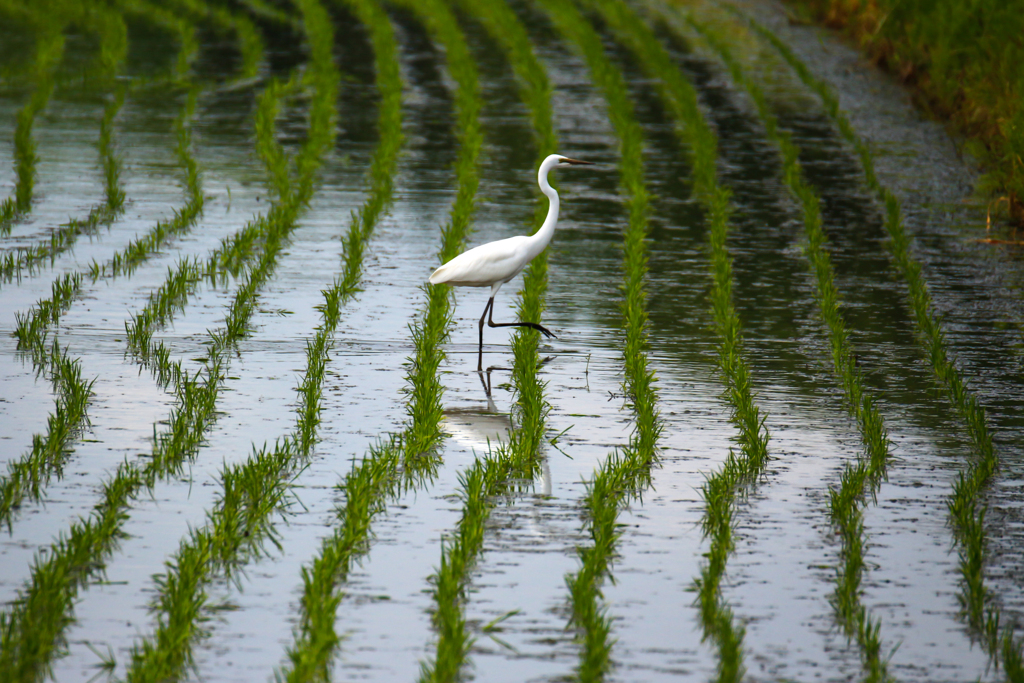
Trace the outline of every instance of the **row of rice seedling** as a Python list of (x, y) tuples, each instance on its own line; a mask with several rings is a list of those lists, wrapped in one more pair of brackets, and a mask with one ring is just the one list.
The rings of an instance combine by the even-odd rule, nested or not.
[(743, 673), (742, 654), (743, 629), (735, 624), (732, 612), (722, 598), (721, 586), (728, 558), (733, 549), (733, 518), (737, 497), (743, 487), (753, 484), (767, 467), (769, 434), (764, 424), (765, 419), (755, 402), (749, 369), (743, 357), (741, 325), (733, 301), (732, 261), (727, 246), (730, 212), (730, 193), (718, 183), (716, 170), (717, 138), (700, 111), (695, 90), (647, 25), (621, 1), (602, 0), (597, 3), (604, 18), (637, 57), (642, 68), (654, 82), (660, 99), (674, 120), (682, 145), (690, 150), (692, 162), (693, 192), (707, 212), (712, 282), (711, 299), (714, 327), (719, 339), (717, 360), (726, 389), (724, 396), (732, 408), (731, 420), (738, 428), (739, 455), (731, 450), (722, 468), (708, 477), (700, 490), (706, 506), (701, 528), (712, 544), (700, 576), (696, 581), (701, 623), (705, 636), (718, 645), (718, 680), (739, 680)]
[[(463, 510), (454, 533), (442, 540), (440, 565), (431, 580), (435, 605), (434, 621), (438, 639), (433, 660), (422, 666), (421, 681), (458, 681), (473, 640), (467, 632), (464, 613), (469, 575), (482, 549), (486, 524), (495, 503), (495, 497), (508, 490), (510, 481), (532, 481), (541, 455), (546, 415), (549, 408), (544, 398), (542, 384), (537, 376), (539, 331), (521, 326), (512, 340), (513, 357), (514, 418), (517, 426), (489, 457), (480, 458), (459, 477)], [(552, 121), (550, 95), (551, 87), (544, 67), (534, 55), (529, 37), (522, 24), (503, 0), (462, 1), (459, 7), (479, 22), (504, 53), (517, 79), (520, 97), (530, 113), (538, 151), (538, 163), (556, 150), (557, 142)], [(519, 299), (520, 320), (540, 320), (547, 283), (547, 251), (530, 263)], [(531, 233), (538, 229), (546, 217), (546, 206), (539, 202), (531, 223)]]
[(125, 195), (120, 183), (121, 162), (115, 151), (112, 139), (113, 122), (124, 103), (126, 88), (118, 86), (105, 110), (101, 123), (99, 142), (100, 158), (104, 174), (105, 194), (103, 202), (94, 207), (85, 219), (73, 219), (51, 231), (49, 238), (30, 247), (18, 249), (7, 254), (0, 260), (0, 282), (9, 282), (15, 278), (19, 279), (26, 270), (30, 271), (38, 264), (47, 261), (52, 265), (58, 255), (73, 248), (80, 236), (97, 234), (101, 226), (110, 225), (123, 211)]
[(494, 497), (506, 489), (512, 466), (511, 458), (495, 456), (477, 458), (471, 467), (459, 474), (459, 496), (463, 502), (462, 514), (454, 531), (443, 539), (440, 564), (431, 579), (434, 604), (433, 622), (437, 637), (434, 657), (421, 665), (420, 682), (443, 681), (448, 682), (462, 680), (461, 673), (473, 641), (467, 630), (464, 611), (469, 573), (482, 549), (486, 523), (494, 504)]
[(836, 589), (831, 599), (837, 620), (847, 636), (858, 643), (868, 682), (888, 681), (887, 663), (882, 655), (879, 620), (873, 618), (860, 600), (862, 578), (865, 571), (864, 550), (866, 543), (862, 511), (869, 494), (873, 500), (879, 486), (887, 477), (887, 465), (891, 458), (889, 441), (883, 418), (872, 395), (865, 389), (840, 306), (840, 296), (836, 285), (820, 208), (820, 198), (803, 176), (798, 149), (771, 110), (763, 92), (732, 53), (730, 48), (718, 33), (690, 17), (689, 22), (716, 52), (730, 71), (734, 81), (745, 89), (754, 103), (768, 137), (779, 148), (785, 182), (802, 207), (804, 225), (808, 241), (806, 252), (815, 276), (816, 292), (820, 315), (827, 329), (835, 375), (844, 393), (847, 409), (858, 424), (865, 455), (854, 464), (845, 464), (838, 489), (830, 486), (830, 518), (842, 541), (841, 562), (836, 571)]
[[(85, 421), (89, 395), (86, 382), (82, 380), (80, 362), (70, 358), (54, 339), (52, 348), (47, 349), (48, 329), (58, 324), (62, 315), (84, 288), (85, 281), (81, 273), (73, 273), (56, 280), (51, 298), (39, 301), (25, 314), (16, 314), (18, 349), (30, 352), (36, 372), (52, 375), (55, 381), (56, 409), (48, 418), (47, 434), (34, 436), (32, 451), (20, 460), (8, 464), (8, 473), (0, 486), (0, 517), (10, 525), (12, 513), (27, 497), (36, 499), (54, 473), (59, 471), (70, 452), (68, 444)], [(104, 264), (93, 262), (90, 271), (92, 281), (125, 273), (157, 251), (171, 237), (188, 230), (201, 212), (204, 198), (199, 184), (198, 167), (191, 153), (190, 123), (195, 111), (197, 90), (192, 88), (175, 123), (178, 142), (176, 155), (186, 171), (188, 202), (172, 221), (161, 221), (144, 236), (133, 241)], [(120, 160), (114, 152), (111, 138), (114, 118), (123, 103), (125, 88), (119, 87), (105, 111), (100, 138), (106, 191), (105, 210), (109, 212), (120, 211), (125, 199), (120, 184)], [(122, 63), (126, 48), (109, 51), (120, 57), (101, 60), (111, 68)], [(60, 360), (56, 366), (50, 360)]]
[(228, 311), (225, 328), (211, 333), (211, 347), (202, 370), (191, 374), (170, 363), (167, 348), (160, 345), (161, 352), (153, 354), (159, 367), (158, 376), (174, 378), (176, 405), (167, 420), (166, 429), (155, 433), (153, 453), (140, 463), (125, 462), (103, 486), (103, 500), (90, 518), (76, 522), (33, 567), (31, 580), (12, 610), (0, 616), (0, 630), (5, 636), (0, 643), (0, 663), (19, 673), (17, 680), (36, 680), (44, 673), (68, 623), (77, 591), (99, 571), (103, 561), (115, 548), (131, 502), (144, 490), (150, 490), (160, 480), (175, 476), (200, 447), (215, 418), (216, 403), (232, 345), (247, 332), (258, 292), (269, 278), (300, 204), (296, 203), (290, 209), (278, 212), (269, 223), (261, 258), (247, 269)]
[(201, 91), (197, 86), (190, 86), (185, 95), (185, 103), (174, 124), (177, 142), (175, 150), (178, 163), (183, 167), (187, 201), (184, 206), (175, 211), (173, 219), (159, 221), (144, 235), (130, 241), (128, 245), (102, 264), (94, 259), (90, 265), (89, 275), (94, 283), (104, 277), (130, 276), (134, 270), (171, 239), (189, 231), (203, 211), (204, 203), (199, 165), (191, 152), (192, 144), (191, 123), (194, 119), (198, 96)]
[(649, 367), (646, 351), (648, 345), (646, 297), (647, 245), (649, 198), (645, 183), (642, 157), (643, 137), (621, 72), (606, 55), (599, 35), (575, 6), (564, 0), (544, 0), (541, 4), (557, 29), (584, 57), (593, 80), (606, 101), (608, 115), (619, 142), (620, 186), (626, 201), (628, 220), (623, 236), (623, 299), (621, 306), (624, 337), (624, 391), (634, 415), (634, 428), (627, 445), (609, 456), (589, 482), (583, 504), (586, 513), (585, 528), (592, 545), (576, 547), (581, 565), (577, 572), (566, 577), (571, 612), (570, 627), (576, 629), (581, 648), (577, 674), (581, 680), (601, 680), (611, 667), (611, 619), (602, 603), (602, 585), (610, 573), (620, 531), (618, 515), (629, 502), (640, 497), (651, 482), (651, 469), (658, 464), (657, 442), (662, 426), (657, 413), (653, 371)]
[[(33, 436), (33, 449), (22, 458), (8, 463), (8, 473), (0, 482), (0, 519), (10, 524), (14, 513), (26, 499), (37, 500), (52, 477), (59, 474), (70, 453), (70, 443), (85, 422), (91, 383), (81, 378), (81, 361), (68, 357), (67, 349), (60, 346), (55, 338), (48, 347), (49, 329), (59, 324), (61, 317), (86, 287), (86, 279), (82, 273), (75, 272), (61, 277), (53, 284), (51, 297), (38, 301), (26, 314), (16, 314), (17, 324), (15, 332), (20, 350), (30, 353), (36, 372), (51, 375), (55, 385), (55, 411), (49, 415), (46, 434)], [(127, 274), (165, 245), (170, 239), (191, 229), (202, 210), (204, 199), (200, 183), (198, 167), (191, 153), (190, 122), (195, 112), (197, 89), (189, 90), (184, 107), (175, 121), (178, 160), (184, 166), (188, 203), (169, 221), (160, 221), (143, 236), (134, 240), (104, 263), (93, 262), (89, 274), (93, 283), (101, 278)]]
[[(524, 27), (504, 0), (460, 0), (460, 7), (479, 21), (505, 54), (517, 79), (519, 94), (530, 115), (537, 152), (538, 164), (551, 153), (557, 152), (558, 142), (553, 123), (551, 99), (551, 85), (545, 69), (534, 53), (530, 39)], [(513, 398), (513, 419), (517, 427), (499, 449), (499, 457), (509, 456), (515, 461), (513, 470), (520, 479), (533, 481), (545, 434), (546, 417), (550, 408), (544, 396), (544, 385), (538, 377), (539, 364), (538, 349), (540, 334), (531, 328), (519, 327), (512, 339), (513, 365), (512, 374)], [(544, 309), (547, 286), (548, 254), (547, 249), (532, 261), (524, 273), (523, 287), (519, 295), (518, 320), (540, 320)], [(546, 217), (548, 207), (542, 201), (537, 203), (532, 222), (531, 234), (537, 231)]]
[(278, 7), (271, 3), (264, 0), (238, 0), (237, 5), (245, 10), (249, 14), (258, 19), (270, 24), (285, 27), (291, 27), (301, 31), (300, 19), (287, 11)]
[(275, 226), (286, 225), (299, 207), (291, 185), (288, 156), (275, 138), (275, 125), (282, 99), (294, 95), (302, 85), (299, 76), (295, 75), (287, 83), (275, 79), (269, 82), (259, 98), (255, 115), (256, 149), (266, 171), (270, 189), (278, 198), (267, 212), (251, 219), (240, 230), (221, 240), (221, 244), (203, 259), (187, 258), (178, 261), (159, 288), (150, 294), (146, 305), (126, 322), (127, 343), (130, 351), (143, 363), (150, 364), (164, 385), (164, 378), (176, 376), (163, 372), (168, 352), (161, 343), (154, 345), (152, 340), (154, 333), (171, 322), (176, 312), (183, 310), (204, 280), (217, 281), (228, 274), (238, 277), (271, 247), (275, 233), (279, 243), (280, 235)]
[[(410, 327), (415, 350), (407, 376), (407, 421), (400, 433), (385, 435), (338, 485), (345, 499), (335, 512), (338, 522), (334, 533), (325, 539), (315, 559), (302, 570), (303, 590), (294, 641), (288, 649), (288, 660), (278, 677), (288, 681), (326, 680), (340, 639), (335, 627), (336, 613), (342, 597), (341, 588), (355, 560), (367, 552), (373, 518), (385, 509), (386, 499), (403, 489), (403, 483), (413, 485), (432, 476), (439, 462), (436, 451), (443, 437), (440, 427), (442, 386), (437, 373), (446, 355), (440, 345), (448, 338), (452, 315), (450, 285), (426, 285), (426, 309)], [(439, 260), (445, 262), (459, 253), (468, 235), (478, 182), (478, 162), (482, 138), (479, 119), (481, 104), (476, 67), (454, 16), (441, 0), (412, 1), (402, 0), (394, 4), (413, 11), (426, 28), (432, 39), (444, 48), (449, 73), (456, 84), (456, 133), (460, 145), (455, 168), (457, 189), (448, 224), (443, 227)], [(387, 26), (388, 18), (369, 0), (354, 3), (375, 36)], [(445, 617), (434, 617), (439, 629)]]
[[(10, 463), (0, 491), (0, 515), (9, 525), (11, 512), (23, 499), (27, 487), (35, 497), (48, 477), (46, 464), (65, 458), (70, 441), (84, 421), (92, 384), (83, 379), (80, 359), (72, 358), (55, 341), (47, 348), (45, 328), (55, 324), (81, 289), (83, 283), (80, 273), (71, 273), (53, 282), (51, 299), (39, 302), (31, 312), (17, 318), (18, 349), (30, 350), (35, 371), (50, 378), (56, 394), (54, 411), (47, 419), (47, 435), (34, 435), (32, 451), (21, 461)], [(114, 121), (124, 102), (125, 87), (117, 87), (112, 98), (104, 110), (99, 132), (99, 149), (104, 181), (104, 201), (92, 210), (85, 220), (74, 220), (52, 231), (50, 240), (28, 249), (7, 253), (0, 263), (0, 279), (9, 281), (42, 260), (52, 260), (57, 254), (72, 247), (80, 234), (93, 232), (101, 223), (108, 223), (121, 213), (125, 199), (120, 179), (121, 163), (115, 152), (112, 138)], [(101, 82), (111, 83), (120, 71), (127, 53), (126, 28), (114, 12), (99, 12), (91, 18), (99, 28)], [(36, 158), (34, 141), (31, 137), (32, 118), (23, 119), (19, 114), (19, 126), (25, 122), (24, 139), (15, 138), (15, 156), (21, 169), (27, 153), (33, 165)], [(52, 73), (62, 52), (60, 29), (51, 27), (57, 35), (43, 38), (40, 49), (45, 50), (46, 41), (59, 41), (60, 49), (40, 57), (49, 64), (40, 67), (51, 81), (45, 87), (48, 97), (53, 88)], [(28, 182), (30, 203), (34, 170), (18, 171), (19, 182)], [(44, 100), (37, 103), (39, 111), (46, 105)], [(32, 152), (18, 153), (18, 147)]]
[[(113, 222), (123, 211), (125, 197), (120, 181), (121, 161), (112, 144), (113, 123), (124, 102), (129, 85), (115, 82), (127, 56), (127, 30), (122, 14), (98, 7), (95, 12), (84, 12), (82, 20), (97, 27), (100, 43), (98, 87), (112, 87), (112, 94), (103, 114), (98, 145), (104, 175), (105, 201), (94, 207), (85, 219), (73, 219), (53, 230), (48, 238), (32, 246), (11, 251), (0, 259), (0, 280), (9, 282), (43, 262), (52, 263), (57, 256), (72, 249), (81, 235), (96, 235), (100, 228)], [(258, 70), (263, 48), (259, 37), (251, 23), (243, 17), (224, 16), (224, 11), (209, 11), (222, 22), (232, 19), (236, 27), (243, 56), (243, 79), (251, 79)], [(179, 76), (173, 79), (183, 83), (186, 71), (183, 66), (194, 60), (198, 47), (191, 24), (178, 19), (175, 24), (180, 34), (190, 37), (183, 41), (176, 68)], [(114, 271), (121, 271), (124, 264), (145, 256), (145, 246), (138, 242), (132, 252), (121, 252), (119, 260), (111, 264)], [(91, 274), (94, 281), (99, 276), (98, 265), (94, 262)], [(185, 131), (178, 120), (179, 141)], [(190, 155), (186, 153), (187, 165), (195, 165)], [(161, 237), (150, 234), (146, 239), (151, 242)], [(94, 79), (89, 72), (83, 78), (87, 81)]]
[[(363, 248), (381, 209), (390, 197), (390, 173), (383, 177), (378, 168), (373, 198), (367, 202), (362, 215), (354, 215), (347, 240), (345, 272), (325, 294), (321, 325), (311, 342), (307, 343), (307, 371), (300, 387), (301, 405), (296, 433), (286, 437), (271, 448), (264, 447), (243, 464), (225, 467), (220, 478), (224, 489), (204, 526), (191, 530), (174, 557), (167, 562), (167, 572), (156, 579), (156, 632), (135, 643), (126, 677), (130, 681), (159, 681), (181, 677), (193, 663), (193, 646), (204, 632), (203, 624), (209, 582), (218, 578), (234, 578), (247, 561), (262, 554), (263, 542), (274, 535), (273, 517), (285, 509), (290, 482), (310, 452), (315, 439), (323, 374), (332, 337), (340, 317), (340, 305), (355, 293), (359, 280)], [(328, 15), (315, 0), (300, 0), (299, 5), (312, 55), (310, 78), (314, 93), (311, 104), (311, 124), (328, 130), (332, 128), (340, 75), (332, 62), (333, 34)], [(382, 148), (389, 158), (379, 160), (393, 167), (398, 146), (392, 143)], [(397, 122), (391, 115), (387, 125)]]
[(45, 376), (52, 384), (55, 395), (53, 412), (48, 415), (46, 433), (33, 435), (31, 450), (19, 459), (8, 462), (7, 473), (0, 482), (0, 519), (10, 527), (13, 516), (27, 498), (37, 501), (53, 475), (59, 473), (70, 452), (70, 445), (85, 422), (94, 380), (85, 380), (82, 371), (81, 360), (69, 356), (66, 348), (59, 345), (56, 339), (47, 345), (44, 328), (57, 320), (71, 304), (75, 295), (82, 287), (82, 276), (78, 273), (71, 273), (60, 278), (52, 284), (51, 298), (42, 300), (35, 305), (30, 313), (32, 333), (27, 333), (22, 326), (27, 320), (18, 319), (19, 349), (29, 353), (37, 375)]
[(960, 598), (967, 622), (993, 660), (1002, 662), (1009, 676), (1024, 677), (1024, 657), (1021, 640), (1014, 638), (1014, 627), (1000, 625), (1000, 609), (995, 597), (985, 585), (986, 537), (984, 522), (986, 506), (979, 498), (998, 468), (999, 460), (995, 452), (984, 409), (971, 390), (951, 357), (942, 327), (933, 313), (931, 299), (919, 262), (910, 254), (910, 237), (905, 230), (900, 200), (877, 179), (871, 150), (855, 131), (839, 105), (839, 100), (825, 83), (814, 76), (803, 62), (771, 31), (753, 19), (747, 19), (754, 30), (774, 46), (804, 83), (820, 97), (827, 113), (842, 135), (857, 153), (861, 161), (866, 183), (885, 208), (884, 224), (890, 239), (889, 247), (895, 267), (907, 286), (908, 303), (913, 314), (919, 340), (936, 376), (963, 422), (975, 456), (958, 476), (948, 502), (956, 542), (959, 548), (961, 580)]
[[(47, 556), (40, 556), (34, 563), (31, 582), (10, 610), (0, 616), (0, 668), (10, 672), (14, 681), (38, 680), (46, 674), (52, 654), (61, 647), (63, 631), (71, 621), (69, 613), (79, 586), (102, 567), (92, 557), (101, 557), (116, 546), (119, 526), (126, 516), (123, 501), (133, 491), (131, 477), (122, 472), (105, 485), (105, 499), (94, 518), (74, 525), (69, 534), (60, 537)], [(33, 451), (20, 461), (9, 466), (9, 476), (4, 480), (2, 513), (9, 525), (13, 513), (26, 497), (36, 498), (54, 473), (58, 473), (70, 452), (69, 443), (84, 420), (91, 382), (82, 389), (80, 361), (72, 360), (74, 372), (69, 372), (67, 350), (61, 351), (56, 339), (52, 345), (56, 372), (63, 376), (74, 375), (77, 379), (58, 391), (57, 409), (50, 418), (47, 436), (34, 438)], [(73, 273), (59, 279), (54, 285), (52, 298), (37, 303), (26, 316), (19, 316), (17, 332), (20, 348), (31, 350), (34, 358), (46, 349), (47, 328), (55, 324), (83, 289), (84, 276), (80, 273)], [(187, 231), (201, 210), (203, 198), (196, 175), (189, 184), (193, 211), (179, 213), (171, 224), (161, 222), (150, 234), (159, 233), (165, 238)], [(165, 244), (165, 239), (147, 241), (148, 251), (136, 250), (131, 260), (136, 264)], [(176, 126), (186, 126), (195, 106), (194, 92), (189, 98)], [(184, 155), (194, 169), (187, 134), (179, 139), (179, 154)], [(194, 395), (197, 380), (183, 382), (182, 392)], [(115, 255), (111, 262), (125, 261), (126, 250)], [(70, 403), (61, 396), (67, 392), (78, 399)], [(141, 470), (126, 463), (124, 468), (137, 474)]]
[[(92, 579), (106, 557), (114, 550), (131, 501), (162, 479), (176, 474), (201, 445), (205, 433), (214, 420), (217, 396), (225, 375), (227, 351), (247, 330), (258, 292), (270, 276), (283, 243), (312, 192), (317, 162), (331, 144), (334, 128), (329, 118), (311, 121), (310, 133), (296, 163), (300, 171), (296, 190), (287, 192), (287, 199), (276, 204), (267, 217), (259, 221), (258, 237), (245, 242), (249, 245), (259, 239), (262, 245), (260, 260), (248, 267), (229, 309), (224, 329), (211, 332), (211, 348), (203, 369), (191, 375), (170, 363), (168, 352), (154, 354), (161, 368), (157, 375), (174, 377), (177, 404), (166, 422), (167, 428), (154, 434), (154, 452), (141, 463), (125, 462), (104, 486), (104, 498), (92, 516), (73, 525), (33, 567), (32, 578), (12, 610), (0, 616), (0, 626), (5, 638), (0, 642), (0, 662), (20, 675), (16, 680), (35, 680), (44, 673), (70, 619), (69, 614), (79, 587)], [(279, 89), (269, 88), (268, 97), (276, 97)], [(257, 134), (274, 134), (272, 129)]]
[[(438, 253), (439, 262), (445, 263), (459, 254), (471, 229), (470, 222), (475, 206), (475, 198), (479, 182), (478, 169), (482, 136), (479, 119), (482, 103), (480, 98), (477, 67), (454, 16), (443, 2), (436, 0), (423, 4), (408, 0), (395, 0), (395, 4), (414, 11), (435, 41), (444, 47), (448, 71), (457, 85), (455, 96), (459, 150), (455, 168), (457, 188), (449, 222), (442, 230), (442, 245)], [(440, 426), (443, 410), (441, 400), (443, 391), (438, 370), (446, 356), (442, 346), (450, 332), (453, 303), (450, 286), (426, 286), (427, 308), (423, 316), (412, 324), (412, 334), (415, 351), (410, 371), (407, 375), (409, 400), (407, 404), (408, 421), (402, 440), (406, 466), (415, 466), (415, 461), (434, 451), (443, 437)]]
[(16, 181), (15, 194), (0, 202), (0, 235), (5, 236), (10, 233), (13, 221), (31, 210), (38, 157), (32, 130), (36, 117), (47, 105), (54, 89), (54, 73), (63, 56), (65, 44), (62, 27), (53, 16), (44, 18), (38, 16), (37, 41), (33, 73), (34, 88), (28, 102), (18, 113), (14, 141)]
[[(286, 223), (301, 204), (300, 197), (292, 197), (286, 207), (276, 201), (267, 213), (255, 217), (233, 234), (221, 240), (220, 245), (209, 253), (205, 259), (187, 258), (179, 260), (160, 287), (149, 295), (147, 304), (126, 323), (128, 348), (140, 361), (151, 366), (163, 386), (180, 373), (166, 371), (172, 368), (166, 361), (170, 352), (161, 344), (152, 344), (153, 334), (172, 320), (176, 312), (183, 310), (204, 280), (215, 282), (230, 275), (237, 277), (266, 249), (276, 224)], [(275, 139), (275, 123), (282, 98), (294, 95), (301, 85), (299, 78), (295, 77), (286, 82), (271, 80), (259, 98), (255, 118), (257, 152), (266, 169), (271, 188), (279, 197), (292, 196), (287, 156)], [(187, 166), (187, 179), (193, 198), (202, 198), (198, 167), (193, 163)], [(148, 242), (130, 244), (128, 254), (144, 249)], [(131, 261), (126, 259), (116, 264), (119, 272), (133, 267)], [(201, 202), (197, 205), (188, 204), (184, 212), (201, 211)], [(179, 128), (179, 151), (188, 140)], [(311, 189), (312, 179), (304, 182), (304, 197)], [(93, 263), (93, 272), (100, 272), (100, 267)], [(175, 223), (183, 216), (177, 213)]]

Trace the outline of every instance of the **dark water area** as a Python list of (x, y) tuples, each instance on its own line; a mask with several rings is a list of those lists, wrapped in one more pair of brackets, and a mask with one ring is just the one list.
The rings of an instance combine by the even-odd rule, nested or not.
[[(846, 412), (818, 309), (800, 208), (787, 191), (779, 158), (748, 98), (696, 35), (655, 22), (658, 36), (698, 93), (699, 104), (719, 138), (719, 177), (734, 201), (728, 244), (747, 363), (771, 437), (768, 473), (740, 501), (723, 596), (744, 628), (746, 679), (843, 681), (863, 678), (859, 653), (838, 628), (830, 602), (841, 545), (828, 517), (829, 489), (862, 451), (857, 425)], [(621, 296), (623, 231), (628, 220), (618, 172), (619, 144), (586, 64), (535, 2), (511, 2), (548, 74), (560, 152), (597, 165), (556, 171), (562, 210), (553, 242), (544, 323), (559, 336), (541, 344), (550, 436), (540, 477), (528, 493), (499, 502), (492, 514), (464, 608), (474, 641), (466, 677), (482, 681), (558, 681), (571, 677), (578, 661), (564, 578), (579, 566), (575, 547), (585, 544), (581, 502), (594, 470), (630, 437), (633, 416), (623, 395)], [(768, 47), (736, 27), (729, 37), (766, 92), (781, 125), (798, 146), (807, 181), (818, 191), (842, 308), (867, 388), (876, 395), (894, 447), (889, 476), (865, 511), (866, 565), (861, 602), (878, 621), (893, 678), (910, 682), (1002, 680), (959, 616), (958, 569), (946, 504), (954, 479), (972, 457), (962, 424), (933, 377), (888, 250), (881, 209), (864, 186), (859, 162), (810, 93)], [(275, 525), (275, 539), (235, 582), (216, 582), (190, 679), (213, 682), (271, 680), (292, 640), (305, 567), (334, 528), (343, 496), (336, 486), (368, 449), (407, 419), (406, 377), (413, 349), (408, 326), (420, 315), (456, 188), (455, 87), (442, 49), (412, 11), (386, 6), (400, 51), (405, 145), (397, 168), (394, 204), (371, 238), (360, 294), (345, 306), (327, 370), (316, 455), (294, 481), (291, 504)], [(651, 194), (648, 290), (650, 351), (664, 427), (653, 487), (624, 513), (613, 578), (603, 589), (614, 636), (612, 681), (710, 680), (717, 671), (716, 651), (702, 636), (693, 587), (709, 547), (701, 532), (701, 485), (737, 445), (716, 361), (706, 216), (692, 194), (689, 153), (641, 66), (596, 15), (588, 14), (625, 81), (644, 136), (645, 181)], [(88, 681), (102, 652), (113, 651), (121, 677), (133, 643), (153, 630), (154, 577), (219, 498), (220, 469), (291, 433), (308, 340), (321, 320), (317, 307), (342, 266), (344, 232), (365, 197), (380, 104), (369, 34), (344, 4), (330, 4), (340, 85), (336, 142), (323, 164), (314, 194), (260, 299), (252, 330), (231, 359), (215, 425), (188, 469), (137, 500), (103, 578), (81, 591), (53, 678)], [(876, 153), (880, 179), (899, 196), (950, 350), (988, 415), (1002, 467), (984, 493), (989, 553), (985, 579), (1006, 623), (1024, 620), (1024, 352), (1019, 248), (981, 244), (986, 215), (969, 194), (974, 171), (941, 129), (911, 108), (907, 94), (825, 33), (789, 24), (774, 3), (747, 5), (837, 90), (853, 124)], [(233, 34), (204, 29), (189, 77), (200, 89), (192, 136), (208, 203), (196, 225), (129, 276), (88, 284), (59, 324), (59, 339), (95, 381), (89, 424), (41, 502), (27, 503), (0, 539), (0, 600), (7, 611), (54, 538), (99, 501), (101, 484), (123, 459), (145, 458), (174, 401), (126, 351), (125, 326), (180, 259), (204, 256), (268, 206), (272, 193), (255, 149), (255, 101), (271, 78), (288, 79), (310, 60), (300, 29), (252, 17), (267, 47), (257, 79), (239, 80), (241, 56)], [(430, 578), (461, 513), (458, 475), (513, 428), (507, 330), (485, 330), (485, 361), (494, 390), (486, 392), (475, 370), (477, 327), (487, 290), (460, 289), (441, 379), (445, 386), (443, 463), (434, 478), (394, 499), (374, 523), (371, 550), (349, 575), (335, 628), (344, 635), (331, 671), (334, 680), (413, 680), (435, 649)], [(16, 315), (49, 294), (53, 278), (108, 258), (186, 202), (173, 125), (186, 101), (185, 85), (153, 86), (173, 68), (178, 39), (156, 22), (129, 14), (125, 81), (133, 84), (113, 127), (128, 204), (123, 216), (44, 266), (0, 287), (0, 464), (26, 454), (53, 408), (52, 387), (15, 348)], [(71, 32), (52, 101), (34, 123), (39, 156), (35, 204), (0, 241), (3, 251), (27, 247), (103, 200), (96, 140), (108, 96), (67, 75), (96, 57), (96, 36)], [(479, 22), (458, 15), (479, 71), (484, 142), (470, 247), (528, 231), (537, 204), (535, 139), (511, 67)], [(13, 195), (15, 118), (31, 91), (25, 79), (33, 39), (0, 28), (0, 198)], [(159, 338), (194, 371), (239, 283), (206, 283)], [(302, 92), (286, 101), (277, 122), (277, 141), (291, 154), (306, 140), (309, 96)], [(518, 278), (499, 292), (494, 319), (513, 320)], [(690, 8), (704, 21), (736, 21), (711, 4)]]

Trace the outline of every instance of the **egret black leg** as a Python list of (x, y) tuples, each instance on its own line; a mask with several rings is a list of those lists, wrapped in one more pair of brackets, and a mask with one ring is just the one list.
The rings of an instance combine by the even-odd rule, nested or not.
[(483, 333), (484, 324), (489, 312), (493, 307), (494, 299), (493, 295), (489, 300), (479, 322), (479, 339), (478, 362), (478, 372), (482, 372), (482, 355)]
[[(503, 327), (507, 326), (528, 327), (540, 331), (550, 339), (557, 336), (544, 327), (536, 323), (528, 322), (496, 323), (493, 320), (493, 296), (489, 302), (488, 308), (490, 312), (487, 323), (491, 327)], [(483, 320), (481, 320), (481, 339), (482, 337), (482, 326)]]

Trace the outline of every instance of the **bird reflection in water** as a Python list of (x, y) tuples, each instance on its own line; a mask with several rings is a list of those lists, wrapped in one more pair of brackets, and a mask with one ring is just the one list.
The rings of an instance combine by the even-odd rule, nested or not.
[[(497, 371), (508, 372), (510, 368), (492, 367), (477, 372), (486, 400), (486, 406), (450, 408), (444, 410), (444, 430), (457, 442), (469, 448), (479, 455), (490, 453), (500, 443), (507, 442), (509, 432), (517, 428), (509, 414), (501, 412), (495, 403), (492, 390), (492, 372)], [(549, 496), (552, 490), (550, 470), (547, 458), (543, 456), (540, 471), (540, 485), (538, 493), (544, 496)], [(552, 359), (549, 357), (542, 360), (540, 366)]]
[(509, 414), (500, 412), (493, 399), (491, 387), (491, 375), (494, 370), (506, 371), (507, 368), (490, 367), (483, 371), (477, 371), (486, 397), (486, 407), (471, 407), (449, 408), (444, 411), (445, 430), (458, 442), (478, 452), (488, 452), (491, 447), (508, 440), (508, 432), (515, 428)]

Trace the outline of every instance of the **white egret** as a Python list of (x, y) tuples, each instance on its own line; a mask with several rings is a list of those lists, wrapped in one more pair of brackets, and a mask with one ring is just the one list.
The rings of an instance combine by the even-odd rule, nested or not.
[(445, 283), (456, 286), (479, 287), (491, 287), (491, 294), (479, 323), (479, 338), (478, 371), (482, 371), (482, 354), (483, 332), (485, 321), (489, 327), (523, 326), (535, 329), (550, 337), (556, 336), (538, 323), (528, 322), (494, 323), (493, 318), (494, 298), (499, 289), (522, 271), (530, 261), (543, 252), (553, 236), (559, 213), (559, 195), (548, 183), (547, 176), (552, 168), (563, 165), (589, 165), (593, 162), (580, 161), (556, 154), (551, 154), (543, 161), (538, 172), (538, 183), (541, 190), (549, 199), (549, 208), (545, 221), (539, 230), (531, 236), (520, 235), (482, 245), (466, 251), (435, 270), (428, 280), (432, 284)]

